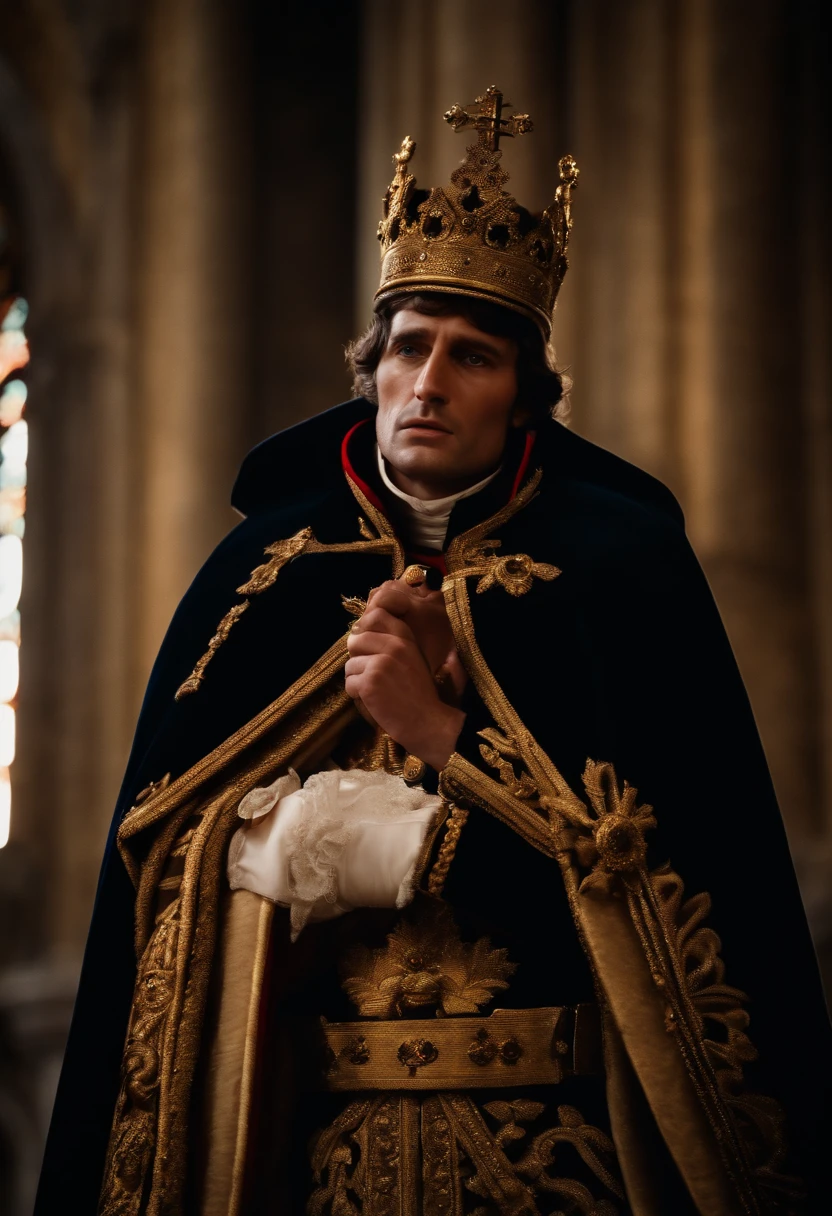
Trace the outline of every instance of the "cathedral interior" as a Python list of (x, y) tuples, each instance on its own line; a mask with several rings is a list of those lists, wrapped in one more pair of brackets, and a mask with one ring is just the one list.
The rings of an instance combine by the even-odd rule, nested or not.
[[(301, 5), (247, 0), (0, 0), (0, 294), (3, 304), (0, 496), (0, 833), (0, 986), (0, 1211), (28, 1216), (103, 849), (147, 674), (173, 609), (201, 563), (234, 521), (228, 494), (243, 453), (265, 436), (350, 396), (343, 346), (366, 324), (377, 275), (376, 225), (393, 155), (405, 133), (416, 138), (418, 176), (442, 181), (464, 151), (440, 117), (494, 83), (535, 120), (535, 133), (505, 151), (517, 197), (542, 209), (556, 186), (558, 157), (570, 151), (581, 168), (568, 275), (554, 320), (558, 359), (573, 381), (570, 426), (662, 479), (677, 494), (740, 663), (774, 776), (818, 950), (832, 979), (832, 387), (830, 257), (832, 138), (826, 5), (807, 0), (424, 0), (342, 0)], [(753, 807), (749, 807), (748, 859), (754, 860)]]

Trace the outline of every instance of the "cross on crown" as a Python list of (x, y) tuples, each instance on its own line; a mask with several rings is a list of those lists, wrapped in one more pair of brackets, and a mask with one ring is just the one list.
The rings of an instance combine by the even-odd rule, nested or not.
[(504, 100), (503, 93), (494, 84), (465, 109), (455, 103), (443, 116), (456, 132), (470, 126), (479, 132), (479, 142), (493, 151), (498, 152), (500, 137), (512, 137), (526, 133), (533, 129), (533, 124), (529, 114), (516, 114), (504, 117), (502, 112), (505, 107), (510, 107), (512, 103)]
[(382, 258), (381, 279), (375, 300), (400, 292), (455, 293), (489, 301), (522, 314), (538, 325), (545, 340), (549, 340), (554, 304), (567, 267), (567, 249), (572, 223), (571, 208), (572, 192), (578, 180), (578, 169), (571, 155), (560, 158), (560, 184), (550, 205), (540, 213), (529, 212), (504, 187), (510, 176), (502, 167), (500, 139), (530, 132), (534, 127), (528, 114), (505, 114), (511, 104), (494, 84), (465, 108), (455, 104), (443, 116), (453, 130), (474, 129), (478, 135), (445, 186), (418, 189), (408, 166), (416, 145), (406, 137), (394, 157), (395, 175), (385, 195), (378, 232)]

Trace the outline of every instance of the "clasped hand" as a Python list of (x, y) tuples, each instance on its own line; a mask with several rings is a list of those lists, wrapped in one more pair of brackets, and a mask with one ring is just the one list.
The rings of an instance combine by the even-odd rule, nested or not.
[(422, 587), (411, 588), (399, 581), (388, 581), (371, 593), (364, 615), (354, 625), (348, 639), (349, 658), (345, 668), (346, 690), (366, 718), (376, 723), (406, 750), (440, 771), (453, 752), (466, 715), (460, 710), (442, 700), (434, 676), (443, 666), (458, 698), (467, 678), (458, 656), (441, 593)]

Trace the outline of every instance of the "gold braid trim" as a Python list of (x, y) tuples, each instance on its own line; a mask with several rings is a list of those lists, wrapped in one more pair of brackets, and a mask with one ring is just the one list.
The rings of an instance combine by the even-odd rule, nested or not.
[(438, 852), (437, 859), (430, 872), (427, 883), (427, 890), (430, 895), (437, 897), (441, 896), (451, 863), (455, 855), (457, 846), (464, 826), (468, 818), (469, 812), (465, 808), (452, 804), (451, 813), (446, 822), (444, 838)]
[[(665, 1008), (665, 1025), (675, 1042), (694, 1091), (712, 1131), (712, 1152), (722, 1160), (728, 1186), (746, 1216), (794, 1212), (801, 1193), (798, 1181), (783, 1174), (783, 1114), (773, 1100), (742, 1092), (742, 1065), (757, 1055), (745, 1032), (748, 1022), (743, 993), (725, 984), (718, 936), (702, 923), (711, 903), (706, 893), (682, 903), (683, 881), (667, 867), (647, 870), (645, 833), (656, 824), (651, 808), (637, 803), (637, 791), (625, 782), (620, 786), (611, 765), (588, 761), (583, 778), (585, 801), (578, 797), (525, 726), (488, 667), (476, 640), (466, 579), (471, 573), (467, 554), (506, 517), (504, 513), (453, 540), (447, 555), (448, 575), (442, 587), (460, 657), (499, 729), (485, 731), (481, 752), (486, 763), (498, 770), (499, 782), (455, 754), (442, 773), (442, 792), (448, 797), (479, 805), (510, 825), (541, 851), (557, 857), (582, 944), (593, 962), (588, 935), (587, 899), (624, 905)], [(530, 497), (530, 483), (520, 493)]]
[(250, 788), (270, 781), (290, 765), (301, 766), (330, 751), (334, 739), (357, 713), (338, 676), (346, 659), (345, 639), (340, 639), (301, 679), (261, 714), (174, 782), (159, 782), (142, 802), (129, 811), (118, 832), (118, 846), (132, 875), (138, 879), (136, 923), (138, 971), (99, 1208), (100, 1216), (157, 1216), (182, 1209), (186, 1184), (192, 1086), (202, 1041), (204, 1015), (216, 944), (219, 896), (222, 889), (228, 841), (238, 826), (237, 807)]
[[(278, 698), (226, 740), (175, 780), (156, 783), (155, 792), (130, 808), (117, 831), (117, 844), (129, 873), (138, 874), (138, 863), (131, 855), (131, 840), (181, 807), (186, 799), (205, 792), (206, 786), (224, 774), (258, 743), (262, 743), (272, 730), (285, 725), (292, 727), (292, 716), (299, 712), (304, 720), (310, 699), (329, 687), (328, 695), (333, 699), (333, 714), (339, 707), (345, 715), (354, 719), (358, 716), (351, 700), (336, 679), (348, 659), (346, 635), (337, 640), (320, 659)], [(265, 779), (269, 771), (270, 758), (266, 756), (246, 760), (258, 766), (254, 784)], [(306, 737), (301, 729), (298, 739)]]
[[(375, 507), (349, 475), (345, 473), (347, 483), (354, 497), (375, 530), (379, 539), (385, 541), (389, 546), (393, 561), (392, 578), (399, 579), (405, 568), (405, 557), (404, 548), (391, 523), (381, 510)], [(369, 539), (373, 538), (372, 530), (364, 517), (359, 516), (359, 528), (361, 535)], [(374, 544), (379, 544), (378, 540), (370, 541)]]

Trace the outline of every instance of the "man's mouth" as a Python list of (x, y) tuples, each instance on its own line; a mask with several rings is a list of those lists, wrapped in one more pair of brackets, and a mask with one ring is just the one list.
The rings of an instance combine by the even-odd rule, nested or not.
[(421, 430), (426, 432), (451, 434), (450, 429), (437, 421), (432, 419), (425, 419), (417, 418), (403, 424), (402, 429), (413, 430)]

